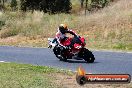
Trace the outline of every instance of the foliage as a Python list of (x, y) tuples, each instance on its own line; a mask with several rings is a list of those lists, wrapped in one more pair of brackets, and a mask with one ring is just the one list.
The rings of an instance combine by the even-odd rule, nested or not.
[(11, 6), (12, 10), (14, 7), (15, 9), (17, 5), (17, 1), (16, 0), (12, 0), (11, 2)]
[(1, 27), (5, 25), (5, 21), (1, 21), (0, 19), (0, 29), (1, 31)]
[(69, 13), (71, 9), (71, 4), (70, 0), (49, 0), (51, 1), (47, 0), (21, 0), (21, 8), (23, 11), (32, 10), (32, 11), (37, 10), (44, 11), (45, 13), (49, 12), (50, 13), (59, 13), (64, 12), (65, 13)]
[(84, 6), (84, 2), (86, 6), (84, 7), (86, 8), (90, 11), (94, 10), (97, 9), (95, 10), (102, 8), (103, 8), (108, 5), (109, 1), (110, 2), (115, 0), (80, 0), (80, 4), (82, 9)]
[(90, 12), (91, 10), (95, 10), (96, 8), (96, 10), (102, 8), (103, 8), (108, 5), (108, 3), (112, 0), (93, 0), (89, 1), (88, 5), (89, 3), (89, 8)]

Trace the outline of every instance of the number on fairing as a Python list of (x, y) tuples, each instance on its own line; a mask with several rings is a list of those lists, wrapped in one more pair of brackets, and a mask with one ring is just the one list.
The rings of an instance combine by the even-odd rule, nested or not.
[(75, 48), (79, 49), (83, 47), (81, 46), (76, 46)]

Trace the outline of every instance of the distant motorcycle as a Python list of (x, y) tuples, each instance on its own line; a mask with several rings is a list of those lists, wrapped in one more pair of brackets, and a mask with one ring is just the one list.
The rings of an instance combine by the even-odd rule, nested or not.
[(52, 43), (50, 42), (52, 42), (54, 38), (48, 38), (49, 44), (49, 48), (53, 48), (53, 51), (55, 55), (59, 60), (63, 61), (67, 61), (67, 59), (74, 59), (72, 58), (79, 60), (83, 60), (83, 58), (86, 62), (91, 63), (93, 63), (95, 59), (94, 54), (93, 56), (92, 52), (85, 48), (86, 42), (85, 44), (85, 40), (84, 38), (79, 36), (80, 37), (74, 36), (73, 38), (67, 37), (68, 38), (64, 41), (60, 43), (65, 46), (66, 46), (70, 45), (71, 41), (73, 42), (74, 40), (74, 43), (72, 47), (68, 49), (66, 49), (62, 46), (57, 43), (58, 42)]

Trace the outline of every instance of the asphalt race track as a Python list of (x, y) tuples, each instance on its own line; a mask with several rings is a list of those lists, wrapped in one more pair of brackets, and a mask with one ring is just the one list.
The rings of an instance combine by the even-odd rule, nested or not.
[(4, 62), (2, 61), (9, 62), (26, 63), (36, 65), (48, 66), (52, 67), (56, 67), (62, 69), (66, 69), (74, 71), (81, 65), (82, 65), (85, 70), (89, 73), (99, 73), (97, 74), (103, 73), (107, 73), (107, 74), (111, 73), (120, 74), (120, 73), (124, 74), (128, 74), (132, 75), (132, 53), (120, 52), (101, 51), (93, 51), (93, 55), (94, 54), (96, 59), (94, 63), (86, 63), (85, 61), (81, 60), (68, 60), (68, 62), (63, 62), (58, 60), (53, 53), (52, 50), (45, 48), (28, 48), (24, 47), (22, 48), (14, 47), (4, 46), (0, 46), (0, 62)]

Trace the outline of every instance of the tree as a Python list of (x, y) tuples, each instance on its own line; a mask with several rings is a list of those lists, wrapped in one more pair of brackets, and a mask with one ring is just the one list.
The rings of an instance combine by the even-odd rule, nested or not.
[(17, 2), (16, 0), (12, 0), (11, 3), (11, 7), (13, 11), (16, 10)]
[(4, 10), (5, 4), (4, 6), (5, 2), (4, 0), (0, 0), (0, 10)]
[(83, 8), (84, 4), (84, 0), (80, 0), (81, 8)]
[(57, 13), (63, 13), (61, 12), (65, 13), (69, 13), (72, 7), (71, 4), (70, 0), (21, 0), (21, 9), (24, 11), (28, 10), (32, 10), (32, 11), (36, 10), (45, 11), (43, 12), (48, 13), (46, 12), (54, 14)]
[(48, 5), (46, 0), (42, 0), (39, 4), (39, 8), (41, 12), (42, 10), (44, 13), (48, 13), (47, 12)]
[(3, 4), (3, 8), (5, 3), (5, 2), (6, 1), (2, 0)]

